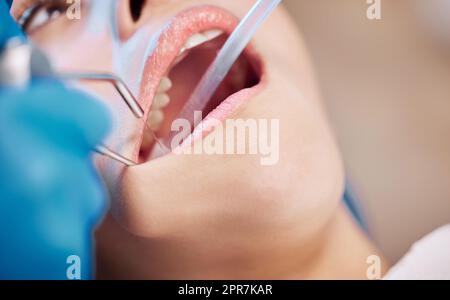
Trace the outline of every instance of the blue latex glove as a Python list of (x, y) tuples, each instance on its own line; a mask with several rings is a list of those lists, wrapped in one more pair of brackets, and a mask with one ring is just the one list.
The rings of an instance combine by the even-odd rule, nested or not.
[[(19, 90), (0, 86), (0, 279), (67, 279), (67, 271), (74, 276), (80, 270), (81, 279), (90, 279), (92, 275), (93, 237), (93, 228), (98, 223), (106, 208), (105, 193), (91, 161), (92, 149), (102, 140), (109, 128), (109, 119), (103, 106), (83, 93), (65, 88), (62, 84), (52, 81), (34, 81), (26, 88)], [(0, 12), (0, 37), (8, 36), (15, 31), (3, 25), (8, 22)], [(67, 263), (67, 259), (74, 255), (80, 257), (81, 269), (72, 267), (79, 267), (76, 259)], [(0, 5), (5, 4), (0, 0)]]
[(17, 37), (25, 39), (25, 38), (21, 30), (16, 24), (14, 20), (10, 17), (9, 8), (7, 4), (4, 0), (0, 0), (0, 50), (2, 49), (5, 44), (7, 40), (13, 37)]

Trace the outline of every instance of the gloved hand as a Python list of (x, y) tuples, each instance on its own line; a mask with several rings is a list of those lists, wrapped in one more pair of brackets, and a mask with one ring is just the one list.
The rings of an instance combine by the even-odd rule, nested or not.
[(108, 118), (102, 106), (82, 93), (70, 90), (54, 82), (36, 82), (23, 91), (0, 89), (0, 279), (67, 279), (66, 272), (69, 266), (66, 261), (70, 255), (79, 256), (81, 264), (81, 279), (91, 279), (92, 252), (92, 229), (99, 221), (106, 207), (104, 190), (91, 161), (92, 148), (100, 142), (108, 130), (109, 124)]
[[(0, 279), (67, 279), (67, 271), (73, 276), (81, 275), (81, 279), (91, 279), (92, 253), (92, 231), (106, 208), (105, 193), (91, 161), (92, 150), (102, 139), (109, 129), (109, 119), (104, 109), (100, 104), (83, 93), (68, 89), (61, 84), (53, 81), (35, 81), (20, 90), (0, 86)], [(0, 37), (10, 36), (11, 29), (2, 25), (8, 22), (5, 15), (0, 14)], [(0, 12), (4, 3), (0, 0)]]
[(23, 33), (10, 16), (9, 12), (9, 8), (7, 4), (4, 0), (0, 0), (0, 50), (2, 49), (6, 41), (11, 38), (14, 37), (24, 38)]

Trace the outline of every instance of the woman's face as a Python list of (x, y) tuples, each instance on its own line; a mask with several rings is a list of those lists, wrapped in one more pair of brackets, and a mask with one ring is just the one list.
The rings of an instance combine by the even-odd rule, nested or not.
[[(63, 71), (78, 71), (113, 72), (123, 78), (138, 98), (145, 112), (145, 121), (135, 119), (110, 86), (97, 83), (82, 83), (82, 87), (95, 94), (110, 108), (116, 123), (116, 129), (107, 142), (113, 148), (140, 162), (139, 166), (128, 168), (105, 158), (97, 158), (98, 166), (111, 194), (111, 212), (98, 232), (99, 272), (102, 276), (147, 278), (200, 277), (246, 277), (262, 270), (270, 277), (269, 269), (275, 273), (293, 268), (301, 245), (324, 229), (338, 206), (343, 188), (343, 171), (338, 151), (324, 115), (307, 55), (295, 26), (283, 8), (277, 9), (263, 26), (204, 111), (204, 116), (221, 120), (279, 120), (279, 143), (275, 144), (280, 158), (269, 166), (261, 164), (261, 154), (171, 154), (159, 157), (152, 129), (161, 140), (167, 140), (173, 122), (226, 37), (255, 2), (248, 0), (159, 0), (138, 1), (119, 0), (114, 10), (109, 10), (112, 1), (85, 1), (81, 5), (81, 19), (75, 21), (63, 16), (30, 30), (31, 39), (48, 53), (57, 69)], [(197, 138), (205, 142), (222, 133), (206, 126)], [(16, 17), (21, 16), (23, 5), (34, 1), (14, 0), (13, 12)], [(260, 134), (272, 136), (277, 133), (262, 130)], [(244, 143), (249, 144), (254, 137), (248, 136)], [(193, 47), (203, 36), (203, 44)], [(269, 263), (261, 267), (261, 258)]]

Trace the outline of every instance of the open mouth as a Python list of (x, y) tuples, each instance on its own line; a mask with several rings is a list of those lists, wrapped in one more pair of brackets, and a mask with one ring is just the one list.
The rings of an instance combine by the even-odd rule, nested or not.
[[(175, 56), (171, 57), (170, 62), (160, 76), (158, 84), (153, 93), (153, 99), (147, 115), (147, 122), (139, 152), (139, 163), (150, 161), (153, 157), (152, 153), (156, 145), (160, 145), (161, 141), (165, 141), (166, 146), (170, 144), (168, 140), (172, 133), (171, 129), (173, 121), (178, 118), (181, 111), (196, 87), (224, 44), (237, 23), (236, 21), (226, 23), (226, 28), (207, 28), (191, 34), (185, 38)], [(223, 113), (216, 114), (216, 118), (223, 120), (229, 112), (230, 100), (244, 90), (255, 88), (261, 82), (262, 69), (259, 57), (252, 51), (246, 50), (233, 65), (230, 71), (206, 106), (202, 111), (203, 118), (207, 118), (213, 112), (218, 111)], [(207, 7), (208, 10), (212, 9), (223, 16), (224, 12), (220, 9)], [(221, 107), (228, 106), (227, 114)], [(234, 109), (239, 105), (233, 100)], [(210, 24), (216, 27), (217, 24)]]

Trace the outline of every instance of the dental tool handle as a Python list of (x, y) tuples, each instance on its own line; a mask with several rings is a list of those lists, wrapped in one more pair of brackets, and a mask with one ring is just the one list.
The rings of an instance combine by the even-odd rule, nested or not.
[[(144, 113), (137, 101), (124, 83), (120, 79), (108, 74), (86, 74), (55, 74), (52, 69), (50, 61), (42, 51), (28, 43), (22, 39), (11, 38), (0, 53), (0, 87), (11, 87), (20, 88), (25, 87), (32, 78), (51, 78), (56, 80), (61, 79), (77, 79), (81, 78), (93, 80), (104, 80), (112, 82), (137, 118), (142, 118)], [(103, 145), (99, 145), (93, 150), (98, 153), (114, 160), (129, 167), (137, 164)]]
[[(250, 41), (258, 29), (267, 18), (280, 3), (283, 0), (258, 0), (249, 12), (240, 23), (230, 36), (218, 54), (214, 61), (200, 81), (190, 98), (181, 111), (180, 117), (192, 121), (195, 111), (203, 111), (209, 101), (234, 64)], [(193, 120), (194, 127), (198, 125), (201, 120)]]

